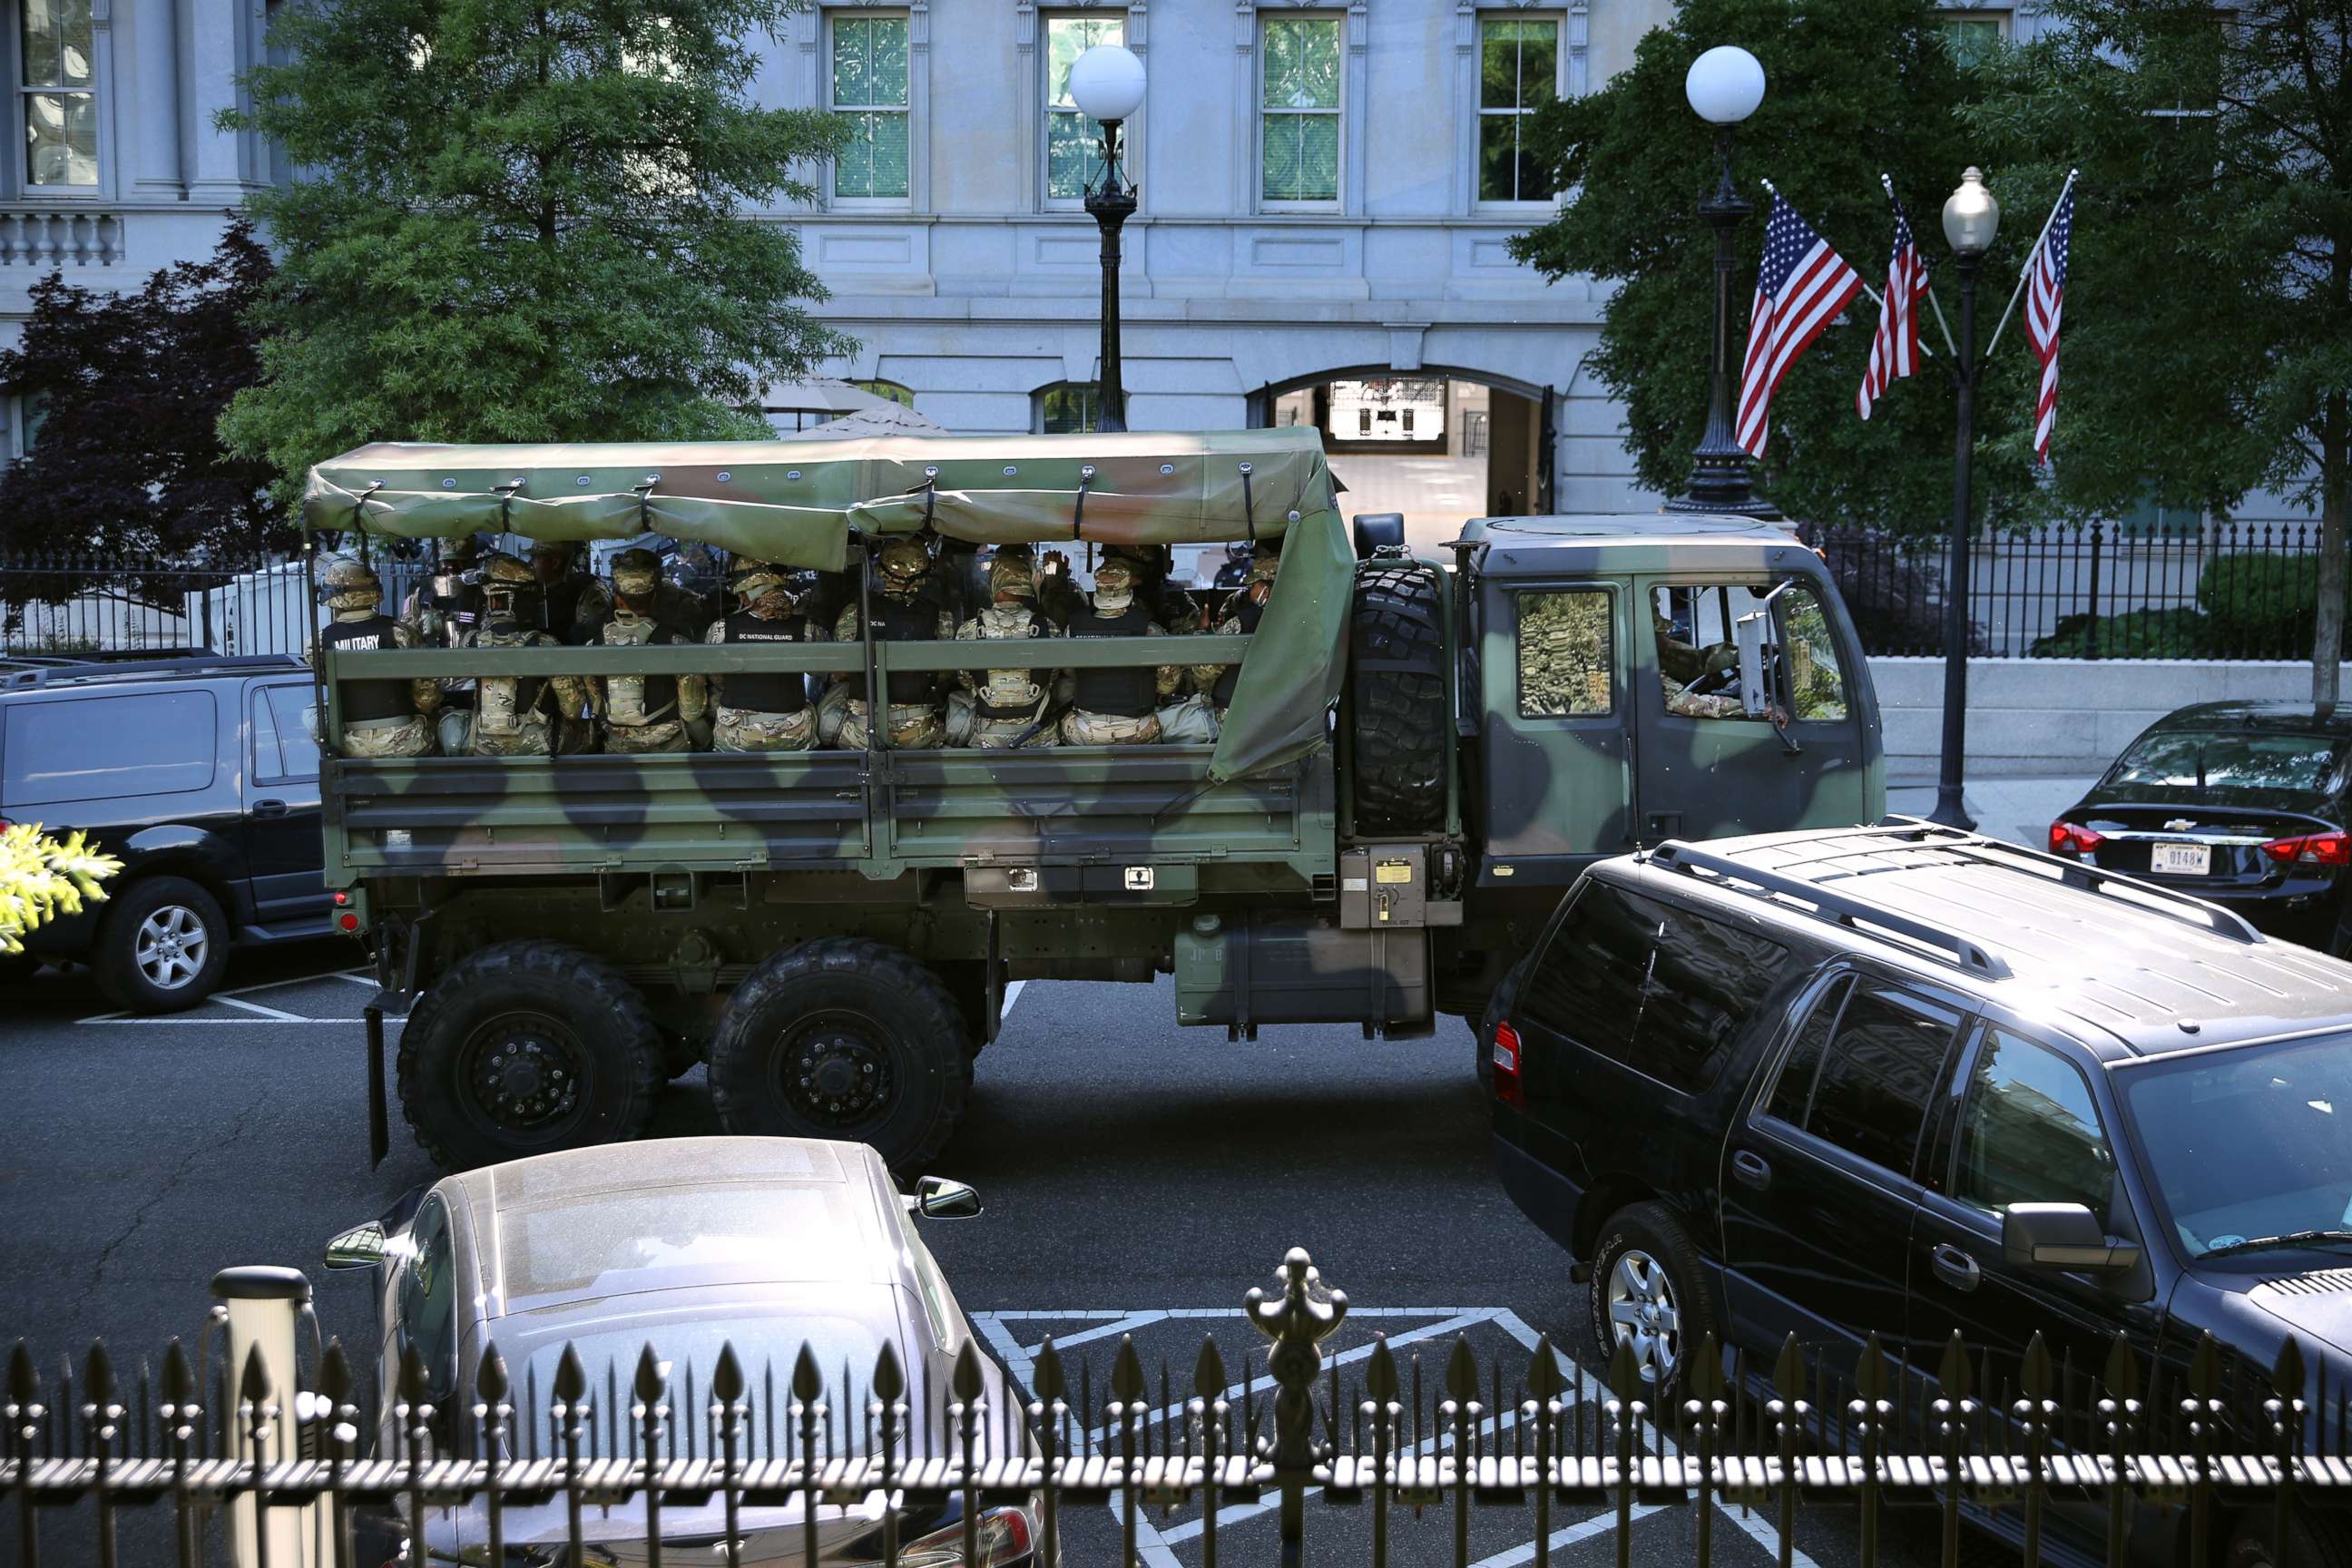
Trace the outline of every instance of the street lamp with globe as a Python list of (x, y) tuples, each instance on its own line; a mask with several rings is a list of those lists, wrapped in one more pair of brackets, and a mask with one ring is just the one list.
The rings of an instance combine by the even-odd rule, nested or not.
[(1954, 253), (1961, 299), (1954, 379), (1957, 405), (1954, 493), (1945, 590), (1945, 676), (1937, 798), (1929, 819), (1944, 826), (1969, 830), (1976, 826), (1966, 813), (1962, 793), (1965, 744), (1967, 667), (1971, 621), (1969, 604), (1971, 574), (1973, 408), (1980, 371), (1974, 322), (1977, 280), (1982, 260), (1997, 235), (2000, 206), (1972, 165), (1942, 209), (1943, 228)]
[(1754, 499), (1748, 458), (1735, 438), (1730, 358), (1735, 228), (1753, 208), (1738, 193), (1732, 179), (1733, 129), (1755, 111), (1763, 99), (1766, 82), (1763, 68), (1751, 53), (1736, 46), (1719, 46), (1703, 52), (1687, 70), (1685, 96), (1696, 114), (1715, 126), (1720, 181), (1714, 194), (1698, 204), (1697, 215), (1714, 229), (1716, 241), (1712, 377), (1708, 421), (1683, 497), (1666, 503), (1669, 511), (1726, 512), (1769, 519), (1780, 515), (1769, 502)]
[(1070, 97), (1081, 112), (1102, 126), (1102, 174), (1099, 182), (1087, 185), (1083, 204), (1100, 229), (1102, 284), (1097, 429), (1114, 432), (1125, 430), (1120, 340), (1118, 275), (1121, 254), (1121, 227), (1138, 208), (1137, 188), (1124, 178), (1119, 163), (1119, 129), (1142, 106), (1146, 86), (1145, 67), (1133, 52), (1118, 45), (1098, 45), (1083, 52), (1072, 66), (1069, 78)]

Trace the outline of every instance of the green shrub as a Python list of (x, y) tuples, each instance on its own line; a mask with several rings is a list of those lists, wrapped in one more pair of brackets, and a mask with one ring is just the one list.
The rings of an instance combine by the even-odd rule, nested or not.
[(2210, 651), (2212, 634), (2209, 617), (2189, 607), (2135, 610), (2114, 616), (2094, 616), (2085, 612), (2063, 618), (2052, 633), (2033, 642), (2026, 650), (2029, 658), (2183, 658), (2203, 657)]
[(2313, 644), (2315, 625), (2317, 563), (2312, 556), (2236, 551), (2213, 556), (2203, 567), (2198, 592), (2199, 604), (2209, 618), (2208, 643), (2216, 652), (2237, 657), (2301, 658), (2308, 655)]

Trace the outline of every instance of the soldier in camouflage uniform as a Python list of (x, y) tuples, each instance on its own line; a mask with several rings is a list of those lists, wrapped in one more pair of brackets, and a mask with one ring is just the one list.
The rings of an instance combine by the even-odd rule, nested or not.
[[(709, 741), (707, 678), (698, 675), (613, 676), (593, 678), (602, 723), (605, 752), (635, 754), (707, 749)], [(688, 631), (659, 619), (660, 563), (651, 551), (632, 548), (614, 557), (611, 576), (612, 615), (595, 640), (605, 646), (690, 645), (696, 640)]]
[[(925, 592), (932, 563), (928, 549), (917, 539), (893, 539), (878, 553), (881, 593), (875, 608), (877, 639), (896, 642), (952, 639), (957, 629), (951, 617)], [(933, 749), (945, 744), (944, 719), (933, 671), (896, 672), (887, 678), (887, 745), (896, 750)], [(845, 693), (838, 743), (848, 750), (864, 750), (867, 744), (869, 722), (865, 675), (850, 675), (840, 688)], [(835, 641), (861, 641), (860, 606), (854, 602), (841, 611), (833, 631)]]
[[(1061, 739), (1070, 745), (1119, 745), (1157, 743), (1162, 737), (1158, 710), (1159, 672), (1150, 667), (1079, 669), (1074, 673), (1071, 710), (1061, 720)], [(1096, 570), (1096, 587), (1090, 598), (1090, 612), (1074, 618), (1067, 632), (1073, 637), (1164, 636), (1150, 607), (1135, 596), (1140, 573), (1132, 560), (1108, 554)]]
[[(979, 749), (1056, 745), (1055, 728), (1043, 722), (1054, 680), (1053, 671), (1030, 668), (991, 668), (975, 682), (971, 671), (959, 671), (960, 689), (949, 693), (947, 731), (950, 744)], [(988, 570), (992, 605), (957, 628), (958, 640), (1025, 640), (1054, 637), (1054, 628), (1035, 605), (1034, 568), (1026, 552), (1000, 551)]]
[[(473, 709), (445, 711), (438, 723), (445, 754), (488, 756), (548, 756), (586, 750), (587, 680), (580, 676), (519, 677), (479, 677)], [(460, 638), (460, 647), (491, 649), (562, 646), (559, 638), (540, 628), (540, 579), (530, 565), (502, 553), (492, 553), (483, 561), (483, 605), (480, 622)]]
[[(796, 670), (715, 677), (717, 698), (714, 750), (731, 753), (811, 750), (817, 742), (816, 710), (807, 701), (805, 676)], [(730, 569), (730, 587), (739, 603), (735, 613), (711, 623), (705, 635), (707, 643), (742, 647), (826, 641), (825, 632), (801, 614), (782, 570), (767, 563), (739, 557)]]
[[(439, 688), (431, 679), (349, 679), (340, 682), (341, 725), (338, 751), (345, 758), (408, 758), (432, 755), (436, 745), (428, 717), (440, 701)], [(319, 596), (331, 613), (331, 623), (319, 633), (319, 644), (342, 652), (425, 647), (425, 639), (413, 626), (382, 613), (383, 584), (368, 563), (351, 556), (337, 556), (330, 562), (319, 579)]]
[[(1225, 636), (1252, 635), (1257, 630), (1279, 569), (1281, 543), (1269, 538), (1256, 542), (1243, 585), (1229, 592), (1213, 615), (1215, 633)], [(1198, 689), (1206, 694), (1213, 713), (1209, 739), (1215, 739), (1232, 701), (1241, 666), (1197, 666), (1192, 674)]]

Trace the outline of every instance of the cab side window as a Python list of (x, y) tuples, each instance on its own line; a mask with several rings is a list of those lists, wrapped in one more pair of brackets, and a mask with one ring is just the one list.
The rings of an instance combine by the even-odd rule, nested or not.
[(1762, 593), (1741, 584), (1660, 584), (1651, 590), (1651, 623), (1664, 707), (1670, 715), (1696, 718), (1742, 719), (1747, 716), (1740, 700), (1736, 624), (1759, 608)]
[(1959, 1021), (1958, 1016), (1919, 998), (1863, 984), (1847, 998), (1819, 1054), (1807, 1102), (1799, 1108), (1796, 1086), (1810, 1060), (1814, 1025), (1823, 1010), (1817, 1006), (1782, 1073), (1767, 1113), (1903, 1178), (1909, 1177), (1927, 1111)]
[(1849, 716), (1844, 679), (1830, 623), (1819, 599), (1811, 588), (1791, 586), (1780, 595), (1781, 645), (1791, 713), (1797, 721), (1842, 721)]
[(417, 1351), (425, 1369), (428, 1386), (438, 1402), (457, 1389), (457, 1322), (454, 1250), (446, 1205), (438, 1196), (428, 1196), (420, 1207), (411, 1228), (411, 1252), (402, 1266), (398, 1296), (401, 1328), (405, 1343)]
[(1615, 653), (1610, 595), (1603, 589), (1526, 592), (1517, 595), (1519, 713), (1522, 718), (1591, 717), (1613, 711)]
[(2107, 1223), (2115, 1188), (2115, 1161), (2088, 1085), (2080, 1071), (2051, 1049), (1999, 1028), (1987, 1028), (1970, 1069), (1958, 1133), (1954, 1195), (1961, 1202), (1995, 1215), (2020, 1202), (2080, 1203)]

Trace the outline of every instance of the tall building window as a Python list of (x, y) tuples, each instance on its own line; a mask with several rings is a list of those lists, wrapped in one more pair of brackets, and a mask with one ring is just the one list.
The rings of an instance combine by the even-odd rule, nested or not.
[(1557, 99), (1560, 25), (1553, 19), (1510, 16), (1484, 19), (1480, 22), (1481, 75), (1479, 114), (1478, 198), (1486, 202), (1548, 201), (1554, 194), (1550, 173), (1526, 145), (1533, 115)]
[(1340, 19), (1328, 16), (1267, 16), (1261, 25), (1261, 198), (1268, 202), (1333, 202), (1339, 197), (1342, 52)]
[(1098, 427), (1099, 398), (1096, 384), (1063, 383), (1043, 389), (1036, 397), (1038, 432), (1050, 435), (1094, 432)]
[(21, 0), (20, 98), (26, 141), (25, 181), (32, 188), (93, 188), (99, 184), (97, 153), (98, 120), (94, 91), (92, 0)]
[(1998, 15), (1945, 16), (1938, 18), (1943, 29), (1945, 41), (1957, 62), (1965, 68), (1983, 64), (1997, 54), (2005, 39), (2005, 17)]
[(1101, 169), (1098, 127), (1078, 110), (1069, 93), (1070, 70), (1079, 56), (1094, 47), (1124, 43), (1124, 15), (1069, 15), (1045, 17), (1045, 101), (1046, 196), (1049, 201), (1078, 201), (1089, 184), (1099, 180)]
[(832, 20), (831, 109), (848, 122), (849, 137), (834, 163), (833, 193), (836, 198), (904, 200), (908, 195), (908, 134), (909, 23), (906, 15), (836, 14)]

